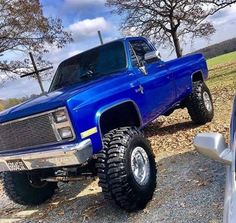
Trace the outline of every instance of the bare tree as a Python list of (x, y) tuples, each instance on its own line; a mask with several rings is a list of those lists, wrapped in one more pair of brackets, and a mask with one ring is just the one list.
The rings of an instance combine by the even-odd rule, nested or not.
[(14, 73), (20, 74), (19, 73), (29, 67), (29, 60), (25, 59), (16, 61), (9, 61), (7, 54), (20, 51), (23, 52), (33, 51), (37, 55), (38, 63), (47, 63), (39, 55), (48, 51), (49, 46), (55, 46), (59, 48), (63, 47), (68, 42), (72, 41), (71, 35), (63, 30), (63, 28), (61, 20), (56, 18), (48, 18), (43, 15), (42, 6), (38, 0), (0, 0), (0, 77), (12, 77)]
[(130, 34), (134, 33), (136, 34), (150, 37), (160, 44), (167, 45), (175, 49), (177, 57), (181, 57), (182, 55), (181, 41), (184, 41), (186, 37), (191, 39), (204, 37), (208, 37), (216, 31), (213, 25), (210, 21), (206, 21), (207, 17), (213, 15), (220, 10), (236, 2), (235, 0), (125, 0), (127, 1), (119, 0), (107, 0), (106, 6), (113, 7), (113, 12), (117, 13), (120, 15), (124, 15), (124, 19), (121, 26), (122, 30)]

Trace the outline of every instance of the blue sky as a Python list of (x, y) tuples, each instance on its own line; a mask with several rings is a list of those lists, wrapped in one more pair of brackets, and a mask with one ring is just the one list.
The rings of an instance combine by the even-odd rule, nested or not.
[[(104, 7), (105, 0), (59, 0), (55, 1), (49, 0), (40, 0), (43, 6), (43, 10), (46, 16), (58, 17), (62, 19), (64, 27), (72, 33), (74, 39), (74, 43), (67, 45), (64, 49), (51, 48), (45, 58), (52, 62), (55, 69), (59, 62), (67, 58), (80, 52), (93, 47), (99, 44), (99, 40), (97, 34), (97, 30), (101, 30), (105, 42), (121, 37), (122, 37), (122, 33), (119, 30), (119, 25), (122, 19), (120, 16), (112, 14), (110, 8)], [(216, 32), (209, 40), (203, 39), (199, 39), (194, 42), (194, 44), (187, 44), (184, 48), (185, 53), (201, 48), (205, 46), (231, 38), (236, 36), (236, 5), (223, 10), (209, 19), (215, 24)], [(25, 78), (7, 82), (2, 86), (0, 86), (0, 98), (17, 97), (26, 96), (35, 93), (39, 93), (40, 91), (37, 81)], [(162, 49), (160, 45), (160, 51), (164, 60), (172, 59), (175, 55), (171, 53), (169, 49)], [(50, 82), (46, 81), (44, 83), (45, 88), (48, 88)], [(16, 57), (20, 55), (15, 55)]]

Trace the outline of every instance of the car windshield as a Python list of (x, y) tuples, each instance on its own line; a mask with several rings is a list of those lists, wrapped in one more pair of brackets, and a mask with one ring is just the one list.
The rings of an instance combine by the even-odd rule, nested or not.
[(57, 70), (53, 80), (49, 92), (53, 91), (60, 88), (72, 85), (76, 83), (86, 82), (104, 75), (119, 71), (126, 68), (126, 57), (123, 43), (119, 41), (106, 44), (98, 47), (85, 52), (70, 58), (62, 62), (59, 66)]

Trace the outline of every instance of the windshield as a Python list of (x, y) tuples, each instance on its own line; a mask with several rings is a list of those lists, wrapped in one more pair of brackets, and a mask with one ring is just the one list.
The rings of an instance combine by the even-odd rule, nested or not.
[(57, 70), (53, 80), (49, 91), (53, 91), (57, 89), (71, 85), (77, 83), (88, 81), (99, 77), (103, 75), (109, 74), (120, 70), (126, 68), (126, 57), (124, 47), (122, 42), (118, 41), (117, 42), (113, 42), (90, 50), (75, 56), (66, 60), (60, 64)]

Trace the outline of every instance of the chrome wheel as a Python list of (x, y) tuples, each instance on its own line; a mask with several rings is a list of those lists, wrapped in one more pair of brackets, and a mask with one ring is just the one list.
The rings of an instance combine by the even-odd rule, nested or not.
[(131, 167), (133, 175), (137, 183), (142, 186), (146, 184), (148, 182), (150, 175), (150, 164), (148, 156), (145, 150), (141, 147), (137, 147), (132, 151), (131, 158)]
[(203, 94), (203, 95), (204, 104), (206, 108), (210, 113), (212, 110), (212, 104), (211, 99), (208, 93), (205, 91)]

